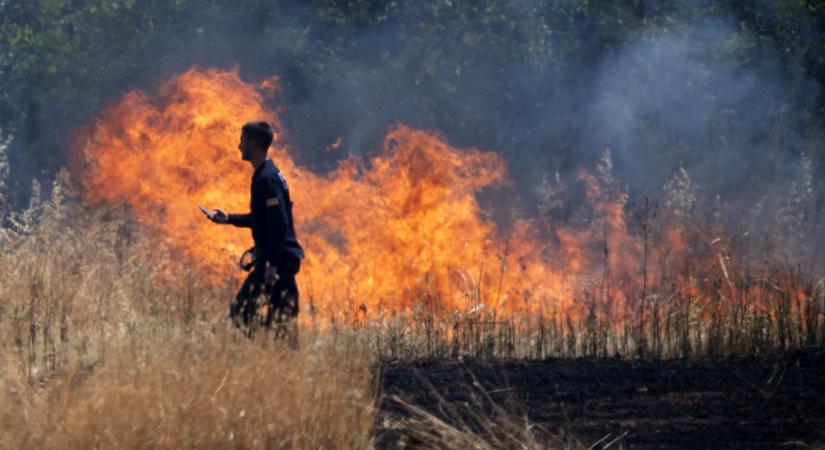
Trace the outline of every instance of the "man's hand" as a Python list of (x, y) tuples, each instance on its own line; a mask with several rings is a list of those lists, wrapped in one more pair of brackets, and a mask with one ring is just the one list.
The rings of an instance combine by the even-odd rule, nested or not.
[(228, 223), (229, 218), (228, 214), (221, 209), (216, 207), (213, 211), (209, 219), (214, 222), (220, 224), (224, 224)]
[(272, 286), (278, 281), (279, 277), (277, 273), (277, 268), (273, 266), (267, 266), (265, 274), (265, 284), (268, 286)]

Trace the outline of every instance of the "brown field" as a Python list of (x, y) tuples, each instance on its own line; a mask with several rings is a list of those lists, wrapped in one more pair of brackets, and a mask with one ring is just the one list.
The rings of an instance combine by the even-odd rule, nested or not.
[[(5, 369), (0, 382), (0, 446), (7, 448), (359, 448), (411, 446), (430, 448), (506, 448), (733, 447), (822, 446), (825, 413), (821, 403), (825, 359), (820, 349), (775, 354), (779, 350), (823, 343), (822, 287), (798, 277), (811, 294), (804, 305), (791, 302), (761, 316), (717, 316), (677, 327), (649, 320), (643, 329), (631, 323), (607, 326), (603, 315), (537, 323), (498, 320), (478, 314), (454, 319), (424, 314), (380, 322), (319, 323), (303, 320), (298, 347), (276, 341), (260, 330), (252, 341), (225, 323), (225, 306), (237, 283), (230, 277), (220, 288), (201, 283), (195, 272), (118, 212), (101, 213), (67, 200), (56, 184), (50, 203), (33, 205), (39, 221), (22, 221), (3, 231), (0, 264), (0, 355)], [(766, 353), (771, 356), (713, 359), (702, 358)]]

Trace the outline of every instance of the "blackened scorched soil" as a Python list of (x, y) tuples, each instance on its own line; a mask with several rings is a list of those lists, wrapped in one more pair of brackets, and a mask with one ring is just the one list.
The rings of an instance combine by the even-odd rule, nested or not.
[(526, 361), (433, 360), (413, 362), (383, 361), (382, 366), (383, 396), (375, 433), (379, 448), (398, 448), (400, 442), (411, 442), (404, 427), (406, 409), (391, 399), (396, 396), (442, 417), (438, 396), (448, 402), (465, 402), (481, 391), (469, 388), (474, 378), (501, 406), (517, 405), (516, 410), (547, 430), (563, 430), (588, 446), (609, 433), (613, 436), (625, 436), (611, 448), (731, 448), (751, 449), (774, 448), (813, 448), (825, 445), (825, 348), (812, 348), (762, 356), (728, 358), (657, 361), (645, 360), (593, 359)]

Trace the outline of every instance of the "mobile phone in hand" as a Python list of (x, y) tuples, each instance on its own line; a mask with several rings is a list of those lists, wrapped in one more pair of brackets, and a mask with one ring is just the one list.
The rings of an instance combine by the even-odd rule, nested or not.
[(198, 205), (198, 207), (203, 214), (209, 219), (212, 220), (213, 218), (213, 214), (207, 209), (202, 205)]

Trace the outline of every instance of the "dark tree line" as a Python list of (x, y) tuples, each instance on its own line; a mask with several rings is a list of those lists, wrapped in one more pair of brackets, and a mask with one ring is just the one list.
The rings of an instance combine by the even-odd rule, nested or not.
[[(529, 198), (532, 187), (556, 173), (571, 177), (577, 167), (592, 165), (607, 146), (613, 150), (618, 171), (636, 191), (659, 189), (681, 163), (700, 174), (738, 166), (747, 174), (726, 189), (764, 180), (768, 171), (775, 180), (792, 177), (801, 152), (812, 158), (816, 174), (825, 170), (825, 1), (768, 1), (533, 1), (505, 0), (413, 2), (396, 1), (146, 0), (142, 1), (0, 0), (0, 127), (15, 134), (9, 157), (18, 200), (25, 199), (30, 178), (48, 175), (65, 164), (70, 131), (85, 122), (105, 103), (129, 89), (146, 88), (194, 64), (229, 68), (237, 65), (250, 80), (278, 73), (285, 88), (280, 98), (288, 141), (301, 150), (301, 162), (322, 171), (333, 166), (323, 149), (340, 136), (347, 151), (364, 152), (376, 148), (386, 128), (399, 121), (442, 132), (453, 143), (498, 151), (507, 158), (522, 194)], [(627, 124), (613, 127), (613, 106), (631, 99), (634, 110)], [(756, 86), (741, 95), (727, 95), (748, 82)], [(663, 99), (663, 104), (634, 100), (650, 96)], [(821, 203), (825, 186), (818, 180), (817, 197)], [(623, 91), (633, 95), (615, 100)]]

